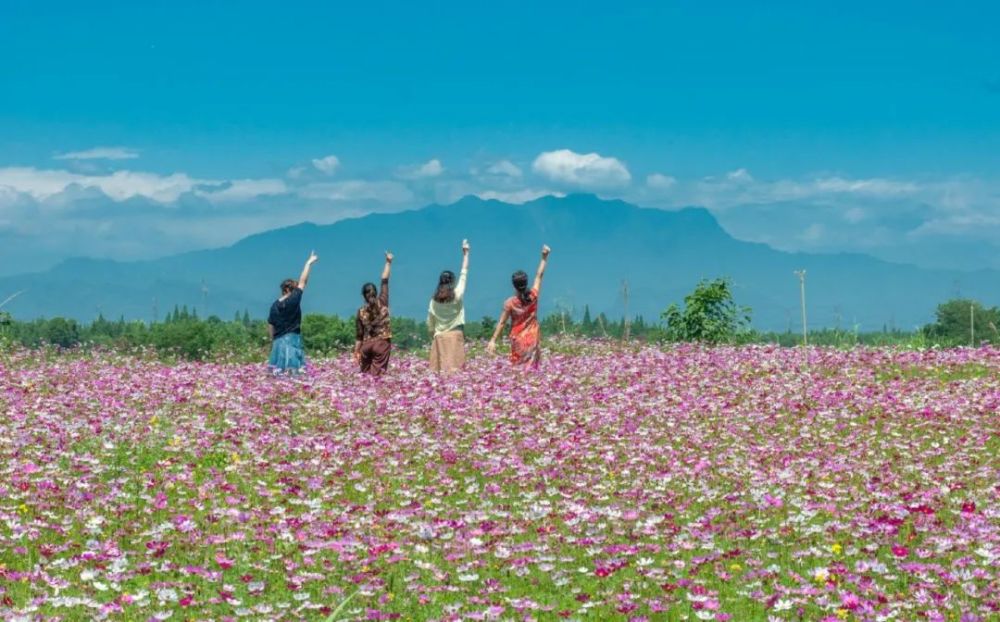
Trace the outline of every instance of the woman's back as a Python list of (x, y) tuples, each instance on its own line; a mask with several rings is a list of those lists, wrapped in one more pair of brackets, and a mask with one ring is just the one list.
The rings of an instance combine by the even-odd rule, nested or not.
[(512, 327), (512, 331), (516, 332), (532, 324), (538, 324), (537, 314), (538, 308), (538, 291), (533, 289), (529, 293), (530, 300), (526, 303), (517, 295), (511, 297), (504, 303), (504, 308), (508, 313), (511, 319)]
[(432, 336), (438, 334), (457, 329), (465, 324), (464, 296), (467, 274), (467, 270), (463, 269), (460, 274), (457, 284), (453, 291), (454, 295), (450, 300), (442, 301), (432, 298), (429, 304), (428, 313), (428, 323)]

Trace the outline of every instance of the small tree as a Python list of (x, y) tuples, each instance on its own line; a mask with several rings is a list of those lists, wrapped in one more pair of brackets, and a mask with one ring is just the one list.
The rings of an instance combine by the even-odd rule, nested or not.
[(480, 337), (484, 340), (488, 340), (492, 335), (496, 325), (497, 319), (488, 315), (484, 315), (480, 321)]
[(4, 341), (8, 338), (8, 334), (13, 321), (11, 316), (8, 312), (0, 311), (0, 346), (4, 345)]
[(924, 327), (924, 332), (932, 341), (946, 345), (968, 345), (972, 336), (972, 322), (975, 322), (975, 344), (979, 345), (984, 341), (996, 342), (1000, 341), (997, 329), (1000, 325), (1000, 309), (984, 307), (980, 302), (969, 299), (953, 299), (939, 304), (935, 312), (936, 322)]
[(683, 310), (673, 303), (660, 315), (666, 321), (666, 337), (674, 341), (697, 341), (715, 344), (733, 341), (749, 329), (751, 308), (736, 304), (732, 294), (730, 281), (724, 277), (711, 280), (702, 280), (691, 293), (685, 297)]
[(75, 320), (60, 317), (56, 317), (45, 322), (43, 333), (43, 339), (50, 344), (64, 348), (69, 348), (75, 346), (79, 343), (79, 327)]

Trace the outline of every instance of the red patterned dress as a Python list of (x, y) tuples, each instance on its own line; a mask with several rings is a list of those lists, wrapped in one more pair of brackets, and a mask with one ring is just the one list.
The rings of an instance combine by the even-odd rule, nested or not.
[(511, 362), (516, 365), (530, 365), (533, 369), (539, 366), (541, 357), (540, 340), (540, 328), (538, 318), (538, 292), (535, 288), (530, 293), (531, 302), (524, 304), (517, 295), (512, 297), (505, 302), (504, 308), (511, 319)]

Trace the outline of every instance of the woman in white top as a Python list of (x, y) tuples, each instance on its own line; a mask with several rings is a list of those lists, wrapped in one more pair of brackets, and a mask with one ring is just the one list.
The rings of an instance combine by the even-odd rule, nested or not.
[(465, 321), (464, 300), (470, 248), (467, 240), (462, 241), (463, 262), (457, 284), (454, 273), (446, 270), (440, 274), (438, 286), (429, 304), (427, 322), (429, 334), (433, 338), (430, 356), (430, 365), (432, 370), (438, 372), (450, 372), (461, 368), (465, 362), (464, 339), (464, 325)]

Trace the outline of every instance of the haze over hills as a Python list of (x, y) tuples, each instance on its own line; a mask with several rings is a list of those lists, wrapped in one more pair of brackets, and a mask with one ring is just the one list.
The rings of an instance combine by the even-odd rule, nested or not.
[(49, 271), (0, 279), (0, 293), (29, 290), (5, 308), (18, 318), (65, 316), (87, 321), (98, 315), (147, 320), (163, 316), (176, 304), (197, 308), (199, 315), (229, 318), (247, 308), (253, 316), (264, 317), (283, 277), (296, 277), (310, 249), (320, 254), (304, 303), (305, 312), (351, 314), (359, 304), (361, 284), (377, 280), (386, 248), (396, 253), (390, 299), (395, 315), (423, 318), (440, 269), (459, 269), (461, 239), (468, 238), (473, 248), (466, 307), (469, 321), (498, 314), (503, 299), (510, 294), (510, 273), (517, 268), (533, 273), (543, 241), (554, 248), (543, 292), (543, 314), (562, 309), (579, 317), (587, 303), (593, 312), (620, 318), (623, 312), (622, 281), (627, 278), (631, 289), (630, 312), (654, 321), (670, 302), (681, 300), (702, 277), (731, 276), (739, 303), (752, 306), (754, 325), (765, 330), (799, 326), (798, 283), (792, 270), (806, 269), (810, 325), (876, 330), (891, 324), (907, 330), (932, 319), (934, 306), (958, 292), (995, 305), (1000, 291), (1000, 272), (933, 270), (885, 262), (864, 255), (787, 253), (732, 238), (704, 208), (669, 211), (642, 208), (589, 195), (571, 195), (565, 198), (547, 197), (521, 205), (468, 197), (454, 204), (391, 214), (375, 214), (322, 226), (307, 223), (250, 236), (229, 247), (182, 254), (151, 261), (125, 263), (85, 259), (67, 260)]

